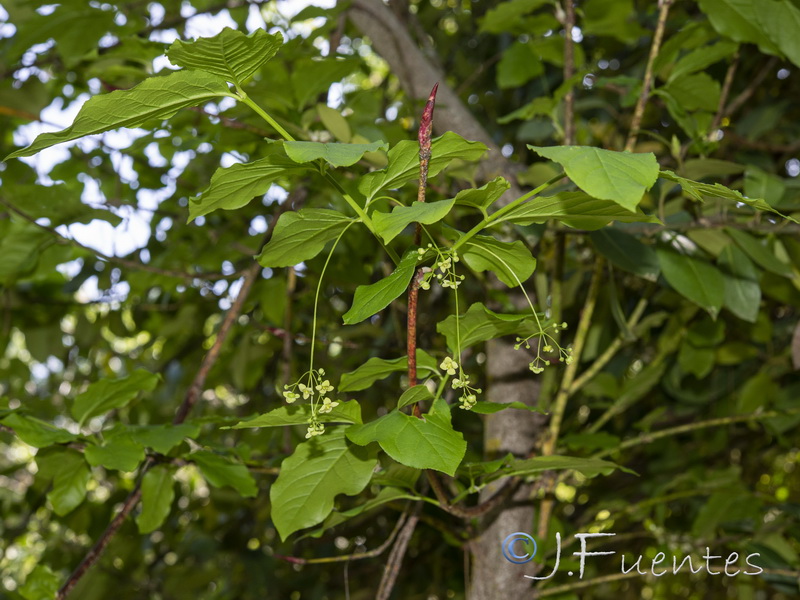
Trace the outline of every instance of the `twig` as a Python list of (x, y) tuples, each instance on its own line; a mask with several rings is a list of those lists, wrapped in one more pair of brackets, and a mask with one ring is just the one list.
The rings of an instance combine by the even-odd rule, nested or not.
[(535, 592), (535, 597), (542, 597), (558, 595), (575, 590), (590, 587), (601, 584), (640, 576), (639, 572), (633, 570), (632, 572), (622, 573), (618, 573), (594, 578), (556, 586)]
[(451, 503), (446, 494), (437, 474), (431, 470), (427, 470), (426, 474), (436, 497), (439, 502), (439, 506), (446, 512), (455, 516), (466, 519), (476, 518), (484, 515), (490, 512), (505, 502), (518, 488), (522, 481), (521, 479), (515, 477), (509, 478), (502, 488), (494, 495), (483, 503), (474, 506), (464, 507)]
[[(595, 361), (578, 377), (574, 380), (569, 389), (569, 394), (573, 395), (594, 377), (613, 357), (622, 346), (629, 342), (622, 332)], [(648, 304), (648, 298), (641, 298), (634, 309), (626, 324), (629, 330), (636, 326)]]
[[(543, 445), (542, 452), (544, 456), (552, 455), (555, 449), (570, 392), (571, 387), (576, 375), (598, 297), (605, 264), (605, 260), (601, 257), (597, 257), (595, 263), (586, 301), (583, 308), (572, 348), (572, 362), (566, 366), (560, 387), (554, 402), (548, 436)], [(538, 534), (541, 539), (546, 538), (548, 525), (553, 506), (553, 499), (547, 498), (541, 502), (539, 515)], [(549, 482), (548, 489), (552, 487), (552, 482)]]
[[(237, 297), (229, 309), (217, 334), (213, 346), (206, 354), (173, 420), (173, 424), (180, 424), (185, 420), (200, 394), (208, 374), (216, 361), (233, 324), (240, 315), (246, 298), (254, 282), (261, 270), (261, 266), (255, 262), (246, 272), (244, 281)], [(156, 460), (152, 457), (148, 457), (140, 469), (140, 476), (135, 488), (127, 497), (122, 509), (109, 524), (99, 539), (57, 593), (56, 600), (64, 600), (72, 589), (94, 563), (98, 560), (110, 541), (120, 528), (141, 497), (141, 479)], [(280, 213), (294, 205), (287, 199), (280, 207), (278, 213), (271, 222), (264, 237), (265, 243), (270, 239)]]
[(650, 92), (653, 76), (653, 68), (655, 60), (658, 55), (666, 26), (667, 17), (670, 8), (674, 0), (659, 0), (659, 16), (650, 51), (641, 90), (634, 112), (628, 137), (625, 146), (625, 151), (632, 151), (640, 128), (646, 105)]
[(745, 422), (757, 421), (765, 419), (783, 417), (791, 415), (800, 414), (800, 408), (793, 408), (782, 411), (771, 411), (723, 417), (691, 423), (662, 430), (643, 434), (625, 441), (613, 448), (596, 453), (592, 458), (602, 458), (617, 452), (640, 445), (648, 444), (659, 439), (702, 429)]
[(738, 65), (739, 57), (739, 51), (737, 50), (732, 59), (727, 71), (722, 88), (718, 105), (718, 109), (713, 120), (709, 130), (713, 132), (718, 130), (726, 112), (725, 107), (732, 85), (735, 73)]
[(294, 564), (302, 565), (317, 564), (326, 564), (340, 562), (347, 562), (376, 557), (383, 553), (391, 544), (405, 523), (408, 515), (404, 513), (401, 516), (387, 539), (378, 547), (370, 551), (341, 556), (317, 558), (311, 559), (274, 554), (273, 557)]
[(735, 98), (727, 105), (724, 116), (729, 117), (745, 104), (755, 92), (759, 89), (766, 78), (773, 70), (778, 61), (778, 57), (771, 57), (764, 67), (760, 69), (748, 86)]
[(418, 503), (414, 514), (410, 515), (408, 519), (398, 535), (387, 561), (376, 596), (376, 600), (388, 600), (394, 587), (400, 568), (411, 538), (419, 520), (418, 514), (419, 510), (422, 505)]
[[(574, 0), (564, 0), (564, 5), (565, 19), (564, 26), (565, 32), (563, 77), (565, 82), (570, 80), (574, 74), (574, 50), (573, 29), (575, 25), (575, 13)], [(571, 86), (564, 99), (564, 141), (565, 145), (573, 145), (575, 141), (574, 105), (575, 97), (574, 86)]]
[(15, 206), (4, 198), (0, 198), (0, 202), (10, 210), (25, 220), (56, 237), (60, 243), (69, 244), (76, 246), (93, 254), (102, 260), (128, 268), (157, 274), (162, 276), (179, 278), (188, 281), (195, 279), (210, 280), (237, 279), (243, 275), (242, 270), (231, 274), (215, 273), (203, 273), (193, 274), (181, 271), (163, 269), (144, 263), (105, 254), (95, 249), (85, 245), (72, 238), (64, 236), (54, 228), (38, 223), (36, 219)]

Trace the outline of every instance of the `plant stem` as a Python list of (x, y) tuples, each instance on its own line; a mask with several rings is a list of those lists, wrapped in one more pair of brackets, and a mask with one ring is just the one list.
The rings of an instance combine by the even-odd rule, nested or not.
[(666, 26), (667, 17), (671, 6), (674, 0), (659, 0), (659, 16), (650, 51), (641, 90), (634, 112), (628, 137), (625, 146), (625, 151), (632, 151), (639, 131), (652, 84), (654, 62), (658, 55)]
[[(573, 29), (575, 25), (575, 8), (572, 0), (564, 0), (565, 21), (564, 26), (565, 33), (564, 48), (564, 58), (563, 75), (564, 81), (568, 81), (574, 74), (574, 50)], [(574, 87), (571, 86), (564, 99), (564, 141), (565, 145), (571, 145), (575, 143), (574, 104), (575, 96)]]
[(527, 200), (537, 195), (566, 176), (566, 173), (562, 172), (541, 185), (513, 201), (485, 218), (469, 231), (456, 241), (452, 248), (455, 251), (480, 232), (500, 219), (509, 212)]

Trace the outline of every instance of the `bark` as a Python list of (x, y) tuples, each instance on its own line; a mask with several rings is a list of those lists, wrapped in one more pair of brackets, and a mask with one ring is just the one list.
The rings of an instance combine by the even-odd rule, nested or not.
[[(499, 205), (522, 195), (513, 175), (520, 168), (503, 157), (496, 142), (447, 83), (445, 75), (419, 48), (404, 25), (390, 8), (380, 0), (353, 0), (348, 15), (353, 24), (369, 39), (373, 48), (387, 62), (406, 93), (413, 99), (424, 100), (435, 83), (439, 83), (434, 130), (439, 134), (452, 130), (465, 138), (483, 142), (489, 149), (478, 176), (485, 180), (501, 173), (513, 185)], [(470, 600), (495, 600), (499, 598), (521, 598), (530, 587), (530, 580), (523, 579), (524, 567), (506, 562), (501, 553), (501, 542), (507, 535), (516, 531), (532, 532), (534, 513), (533, 504), (505, 509), (484, 519), (482, 532), (470, 545), (472, 559)], [(494, 340), (487, 347), (487, 400), (498, 402), (520, 401), (532, 406), (538, 402), (538, 387), (527, 368), (528, 358), (506, 341)], [(508, 452), (525, 457), (531, 452), (544, 424), (541, 415), (517, 410), (507, 410), (485, 417), (484, 441), (488, 459)], [(513, 498), (522, 502), (530, 497), (531, 487), (523, 486)], [(501, 481), (481, 495), (481, 502), (493, 495)]]

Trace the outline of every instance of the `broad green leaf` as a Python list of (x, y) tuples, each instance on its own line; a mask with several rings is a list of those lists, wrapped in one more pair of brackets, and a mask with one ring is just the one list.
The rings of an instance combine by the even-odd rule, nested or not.
[(283, 42), (281, 33), (271, 34), (262, 29), (257, 29), (251, 35), (226, 27), (220, 33), (212, 37), (199, 39), (189, 42), (175, 40), (167, 51), (168, 58), (174, 65), (204, 72), (221, 77), (240, 87), (247, 81), (267, 62), (275, 55)]
[(270, 241), (256, 258), (263, 267), (282, 267), (293, 266), (310, 259), (320, 253), (328, 242), (338, 237), (353, 220), (334, 210), (326, 209), (305, 208), (298, 211), (287, 212), (280, 216)]
[(598, 252), (610, 260), (615, 266), (654, 282), (660, 273), (660, 267), (656, 253), (652, 247), (641, 242), (638, 238), (613, 227), (607, 227), (591, 233), (590, 237)]
[(87, 487), (91, 474), (84, 458), (80, 453), (71, 450), (58, 455), (58, 467), (54, 476), (52, 489), (48, 492), (47, 497), (51, 503), (56, 514), (60, 516), (66, 515), (82, 503), (87, 493)]
[[(353, 371), (342, 374), (339, 387), (339, 392), (350, 392), (368, 389), (374, 382), (383, 379), (396, 372), (407, 372), (407, 356), (395, 359), (385, 359), (374, 357), (369, 359), (362, 365)], [(416, 355), (418, 372), (427, 371), (432, 375), (437, 373), (437, 361), (423, 350), (417, 349)]]
[(231, 95), (227, 84), (219, 77), (200, 72), (178, 71), (165, 76), (151, 77), (129, 90), (120, 90), (91, 98), (81, 108), (73, 124), (60, 132), (40, 134), (29, 147), (15, 151), (4, 159), (31, 156), (52, 145), (123, 127), (137, 127), (153, 119), (166, 119), (172, 116), (180, 109), (199, 105), (218, 97)]
[(141, 486), (141, 511), (136, 520), (139, 532), (144, 534), (149, 533), (159, 528), (170, 513), (175, 494), (174, 489), (172, 469), (166, 465), (156, 465), (145, 473)]
[(199, 434), (200, 428), (197, 424), (184, 423), (177, 425), (157, 425), (129, 427), (127, 431), (131, 434), (132, 439), (152, 449), (161, 454), (167, 454), (173, 448), (182, 442), (184, 438), (194, 438)]
[(351, 166), (358, 162), (366, 153), (381, 150), (386, 150), (389, 145), (385, 142), (375, 142), (367, 144), (335, 143), (328, 143), (297, 141), (291, 141), (283, 143), (287, 154), (296, 163), (307, 163), (322, 159), (335, 167), (342, 167)]
[(318, 103), (316, 109), (321, 121), (327, 130), (340, 142), (349, 143), (352, 141), (352, 132), (349, 124), (347, 120), (339, 111), (324, 104)]
[(322, 522), (331, 513), (335, 497), (340, 494), (355, 495), (360, 493), (369, 482), (374, 468), (377, 463), (375, 450), (359, 447), (349, 442), (345, 437), (345, 428), (337, 428), (299, 444), (293, 454), (282, 462), (279, 476), (270, 489), (273, 522), (283, 540), (296, 531)]
[(75, 440), (77, 436), (67, 431), (34, 417), (27, 416), (13, 412), (0, 420), (5, 425), (12, 428), (17, 436), (25, 443), (37, 448), (43, 448), (54, 444), (65, 443)]
[(681, 187), (684, 193), (696, 201), (703, 202), (706, 196), (713, 198), (721, 198), (743, 203), (748, 205), (756, 209), (771, 212), (791, 221), (798, 223), (794, 218), (784, 215), (775, 209), (764, 200), (759, 198), (749, 198), (744, 196), (739, 192), (728, 188), (718, 183), (712, 185), (698, 182), (678, 176), (670, 171), (660, 171), (660, 177), (678, 183)]
[[(240, 422), (230, 428), (233, 429), (256, 428), (269, 427), (277, 427), (293, 425), (306, 424), (311, 416), (311, 404), (287, 404), (268, 412)], [(329, 413), (320, 413), (316, 416), (321, 423), (361, 423), (361, 408), (357, 401), (342, 402)]]
[(777, 0), (764, 4), (759, 5), (764, 7), (755, 11), (757, 20), (761, 29), (771, 42), (775, 44), (788, 59), (797, 66), (800, 66), (800, 41), (796, 33), (800, 28), (800, 8), (790, 0)]
[(548, 4), (548, 0), (508, 0), (510, 1), (501, 2), (491, 7), (480, 21), (480, 32), (497, 33), (504, 33), (508, 31), (509, 24), (530, 13), (539, 7)]
[(276, 145), (269, 148), (270, 154), (266, 157), (249, 163), (239, 164), (217, 169), (212, 177), (208, 188), (199, 195), (190, 200), (188, 222), (219, 209), (232, 210), (243, 207), (256, 197), (263, 196), (269, 189), (273, 182), (288, 174), (305, 172), (308, 168), (304, 165), (300, 165), (283, 155)]
[(698, 0), (701, 9), (708, 17), (713, 27), (721, 34), (737, 42), (755, 43), (767, 48), (775, 47), (759, 26), (758, 11), (757, 5), (750, 0)]
[(20, 595), (26, 600), (49, 600), (55, 598), (61, 583), (61, 578), (56, 574), (47, 566), (39, 563), (28, 575), (24, 583), (18, 590)]
[(419, 255), (416, 249), (412, 248), (407, 251), (394, 271), (388, 276), (373, 284), (357, 286), (355, 293), (352, 306), (343, 316), (343, 322), (348, 325), (358, 323), (378, 313), (407, 290), (417, 265)]
[(430, 411), (421, 419), (395, 410), (367, 424), (350, 426), (346, 431), (348, 439), (359, 445), (366, 445), (372, 442), (378, 442), (381, 447), (390, 457), (404, 465), (419, 469), (434, 469), (453, 476), (465, 454), (467, 445), (462, 434), (452, 428), (450, 410), (444, 398), (439, 398), (434, 403)]
[[(478, 302), (471, 305), (458, 321), (460, 335), (461, 351), (474, 344), (514, 333), (518, 335), (528, 335), (538, 330), (534, 317), (530, 312), (526, 314), (498, 314), (486, 308), (483, 304)], [(455, 352), (457, 344), (456, 325), (456, 315), (451, 315), (437, 324), (437, 332), (445, 336), (448, 348)], [(544, 316), (539, 316), (542, 326), (546, 325)]]
[(469, 409), (472, 412), (479, 414), (493, 414), (510, 408), (514, 409), (525, 410), (532, 412), (542, 412), (542, 410), (535, 406), (529, 406), (519, 401), (503, 402), (479, 401)]
[(87, 445), (84, 454), (88, 463), (93, 466), (102, 466), (107, 469), (129, 472), (134, 471), (145, 457), (144, 445), (136, 442), (128, 436), (117, 435), (111, 438), (103, 445)]
[(631, 473), (632, 472), (612, 462), (591, 458), (584, 458), (554, 455), (517, 460), (512, 462), (509, 466), (494, 473), (492, 478), (499, 476), (505, 477), (514, 475), (519, 476), (530, 475), (546, 471), (563, 470), (575, 470), (587, 477), (593, 477), (599, 474), (608, 475), (618, 469)]
[(754, 198), (762, 198), (771, 205), (779, 203), (783, 197), (786, 190), (786, 184), (782, 178), (764, 171), (753, 165), (748, 165), (745, 174), (744, 193), (747, 197)]
[(756, 238), (747, 232), (731, 228), (726, 228), (725, 231), (744, 252), (756, 263), (765, 269), (778, 275), (789, 277), (793, 277), (793, 271), (791, 266), (781, 261), (772, 253), (768, 247), (763, 244)]
[(510, 188), (510, 184), (504, 177), (498, 177), (478, 188), (472, 188), (460, 191), (454, 198), (456, 205), (462, 205), (475, 207), (479, 209), (483, 212), (492, 204), (501, 197)]
[[(341, 58), (341, 57), (321, 59), (311, 56), (293, 60), (290, 78), (298, 109), (302, 109), (308, 104), (316, 100), (322, 93), (327, 94), (332, 83), (340, 81), (358, 69), (363, 63), (356, 58)], [(278, 67), (285, 70), (285, 63)]]
[(462, 255), (465, 262), (471, 269), (479, 272), (488, 270), (493, 272), (503, 283), (510, 287), (519, 286), (532, 275), (536, 267), (536, 260), (522, 241), (508, 242), (501, 242), (490, 236), (483, 236), (477, 235), (463, 245)]
[(421, 402), (431, 401), (435, 398), (426, 385), (422, 384), (419, 384), (408, 389), (403, 392), (398, 401), (397, 408), (398, 410), (404, 407)]
[(497, 66), (496, 77), (498, 87), (502, 89), (516, 88), (522, 86), (531, 80), (540, 76), (545, 72), (543, 62), (537, 54), (532, 43), (516, 41), (504, 52)]
[(644, 214), (639, 208), (632, 212), (613, 201), (593, 198), (582, 191), (560, 193), (553, 196), (538, 197), (514, 207), (495, 222), (505, 221), (521, 225), (529, 225), (535, 223), (542, 223), (554, 219), (571, 227), (589, 230), (595, 230), (605, 226), (612, 221), (627, 222), (661, 223), (656, 217)]
[[(393, 147), (388, 153), (389, 161), (388, 166), (384, 169), (370, 173), (361, 178), (359, 189), (370, 201), (382, 190), (397, 188), (408, 182), (417, 178), (419, 174), (419, 146), (417, 141), (403, 140)], [(435, 138), (432, 142), (428, 176), (433, 177), (444, 169), (455, 159), (474, 161), (480, 158), (486, 150), (486, 146), (479, 142), (468, 141), (452, 132), (447, 132), (442, 136)]]
[(345, 511), (340, 512), (336, 511), (331, 512), (318, 529), (306, 534), (312, 537), (317, 537), (321, 536), (323, 532), (344, 522), (350, 519), (380, 506), (389, 502), (418, 499), (420, 497), (415, 495), (394, 487), (385, 487), (373, 498), (368, 500), (364, 503)]
[(709, 375), (715, 363), (715, 350), (712, 348), (698, 348), (685, 339), (681, 344), (678, 354), (678, 364), (684, 372), (692, 374), (698, 379), (702, 379)]
[(723, 305), (738, 317), (748, 322), (755, 323), (758, 315), (761, 299), (761, 288), (759, 284), (759, 273), (748, 257), (737, 245), (729, 243), (721, 252), (717, 260), (725, 278), (724, 297)]
[(682, 76), (673, 80), (663, 89), (679, 103), (682, 109), (686, 111), (703, 110), (711, 112), (717, 109), (721, 92), (721, 87), (719, 82), (712, 78), (707, 73), (703, 72)]
[(715, 319), (724, 301), (724, 277), (720, 271), (707, 262), (695, 257), (683, 255), (671, 250), (658, 248), (657, 252), (663, 276), (676, 291), (708, 312)]
[(412, 223), (433, 224), (443, 219), (453, 207), (455, 199), (432, 202), (423, 202), (415, 201), (409, 206), (395, 206), (390, 213), (375, 212), (371, 215), (377, 233), (387, 244)]
[(538, 146), (527, 146), (541, 156), (558, 163), (562, 166), (571, 180), (582, 190), (594, 198), (610, 200), (631, 211), (635, 211), (645, 192), (650, 189), (658, 178), (659, 167), (655, 157), (652, 153), (635, 154), (626, 152), (616, 152), (592, 147), (574, 146), (536, 147)]
[(738, 50), (738, 44), (727, 40), (723, 40), (709, 46), (704, 46), (696, 49), (688, 53), (679, 60), (669, 72), (668, 83), (687, 75), (706, 69), (707, 67), (733, 55)]
[(103, 379), (89, 385), (87, 389), (76, 397), (71, 411), (73, 416), (81, 426), (88, 420), (111, 410), (124, 407), (142, 391), (149, 392), (155, 388), (160, 376), (141, 369), (137, 369), (127, 376), (119, 379)]
[(42, 250), (53, 243), (52, 234), (42, 230), (32, 224), (25, 222), (9, 221), (0, 239), (0, 281), (14, 280), (31, 273), (36, 269)]
[(252, 476), (244, 464), (233, 462), (224, 457), (209, 451), (198, 451), (186, 456), (198, 466), (203, 475), (213, 486), (218, 487), (230, 486), (236, 490), (244, 497), (256, 497), (258, 489)]

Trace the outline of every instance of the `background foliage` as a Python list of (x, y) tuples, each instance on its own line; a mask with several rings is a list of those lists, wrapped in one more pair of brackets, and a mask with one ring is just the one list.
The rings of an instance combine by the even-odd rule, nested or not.
[[(662, 3), (609, 0), (577, 1), (574, 57), (564, 59), (564, 6), (549, 1), (391, 2), (394, 14), (495, 142), (521, 189), (534, 188), (560, 173), (552, 145), (566, 142), (621, 151), (626, 146), (660, 15), (665, 37), (652, 66), (652, 91), (633, 150), (653, 153), (674, 180), (661, 178), (636, 205), (661, 223), (579, 220), (516, 219), (502, 232), (535, 254), (538, 268), (526, 286), (540, 311), (570, 325), (560, 341), (570, 344), (593, 280), (601, 280), (557, 445), (558, 454), (611, 460), (639, 474), (570, 471), (553, 487), (543, 486), (534, 504), (556, 498), (548, 532), (614, 531), (628, 555), (758, 552), (768, 572), (758, 577), (636, 577), (566, 590), (549, 581), (541, 591), (566, 598), (791, 598), (798, 592), (800, 495), (798, 468), (800, 240), (796, 224), (748, 206), (747, 198), (787, 215), (800, 211), (798, 87), (800, 2), (767, 0), (756, 9), (732, 0)], [(373, 598), (387, 555), (348, 562), (304, 564), (309, 559), (357, 554), (387, 541), (409, 500), (430, 492), (423, 477), (381, 455), (381, 469), (360, 495), (339, 496), (324, 535), (303, 531), (282, 542), (268, 497), (280, 468), (304, 466), (301, 454), (290, 457), (306, 428), (222, 429), (284, 405), (278, 392), (307, 369), (315, 292), (326, 254), (310, 257), (300, 268), (264, 268), (245, 297), (242, 284), (270, 225), (288, 207), (348, 210), (340, 195), (311, 169), (277, 170), (270, 191), (236, 210), (192, 211), (218, 166), (267, 158), (276, 132), (246, 106), (224, 99), (163, 116), (124, 134), (112, 132), (2, 165), (0, 237), (0, 364), (2, 585), (8, 598), (52, 598), (129, 496), (144, 460), (150, 466), (141, 483), (142, 501), (72, 593), (79, 598), (319, 598)], [(273, 59), (260, 65), (243, 89), (297, 139), (362, 144), (414, 140), (422, 104), (349, 19), (348, 6), (309, 8), (289, 19), (282, 2), (202, 2), (102, 3), (70, 0), (57, 5), (22, 0), (3, 3), (0, 141), (4, 156), (31, 142), (36, 132), (66, 127), (88, 96), (129, 88), (170, 64), (163, 55), (173, 40), (216, 34), (226, 25), (247, 32), (265, 28), (286, 38)], [(358, 325), (342, 325), (357, 286), (376, 282), (393, 269), (367, 230), (355, 228), (338, 243), (323, 283), (315, 350), (343, 400), (358, 399), (365, 423), (393, 409), (403, 389), (401, 373), (360, 384), (341, 376), (372, 358), (403, 359), (406, 310), (401, 301)], [(419, 503), (419, 520), (393, 593), (399, 598), (465, 597), (469, 576), (464, 557), (482, 524)], [(433, 369), (448, 351), (437, 327), (454, 309), (443, 289), (421, 296), (420, 346), (433, 354)], [(447, 199), (496, 175), (465, 160), (430, 178), (429, 200)], [(481, 275), (460, 288), (462, 310), (478, 300), (501, 312), (515, 312), (515, 298)], [(492, 458), (483, 443), (480, 417), (453, 409), (453, 425), (467, 439), (466, 462)], [(386, 165), (386, 155), (375, 146), (357, 164), (335, 171), (346, 190), (364, 190), (366, 172)], [(565, 370), (557, 365), (542, 374), (538, 405), (552, 411)], [(491, 388), (481, 344), (465, 357), (481, 388)], [(475, 474), (464, 468), (448, 492), (465, 492)], [(192, 410), (180, 425), (169, 425), (188, 397)], [(334, 446), (346, 442), (332, 427), (321, 439)], [(409, 184), (393, 196), (410, 204), (416, 190)], [(451, 224), (469, 228), (476, 220), (464, 211)], [(678, 177), (708, 184), (675, 186)], [(361, 513), (365, 501), (381, 507)], [(576, 72), (565, 79), (565, 60)]]

